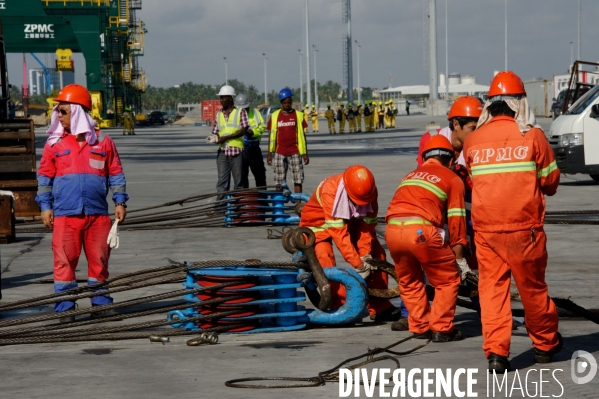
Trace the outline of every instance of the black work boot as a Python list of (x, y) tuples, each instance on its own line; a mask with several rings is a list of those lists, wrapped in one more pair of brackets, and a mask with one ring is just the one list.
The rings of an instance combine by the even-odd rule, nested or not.
[(413, 338), (418, 339), (427, 340), (431, 339), (431, 332), (429, 329), (428, 331), (421, 333), (415, 333), (413, 334)]
[(490, 372), (495, 371), (496, 374), (503, 374), (508, 371), (510, 371), (511, 367), (510, 363), (507, 357), (502, 356), (492, 353), (488, 357), (489, 366), (488, 369)]
[(408, 331), (409, 327), (408, 319), (403, 317), (396, 321), (391, 324), (391, 330), (394, 331)]
[(558, 341), (558, 345), (554, 348), (549, 351), (543, 351), (539, 349), (535, 348), (534, 355), (534, 359), (536, 363), (551, 363), (553, 356), (560, 352), (563, 347), (563, 339), (560, 333), (557, 331)]
[[(68, 323), (72, 323), (76, 321), (76, 317), (73, 315), (66, 315), (68, 316), (63, 316), (59, 318), (59, 323), (64, 324)], [(66, 312), (74, 310), (76, 310), (78, 307), (76, 303), (75, 305), (68, 309), (61, 312)]]
[[(90, 319), (97, 319), (120, 315), (119, 314), (115, 309), (108, 309), (106, 310), (101, 310), (95, 311), (90, 313)], [(103, 306), (101, 305), (96, 305), (92, 304), (92, 308), (98, 306)], [(119, 321), (123, 319), (121, 319), (116, 319), (112, 321)]]
[(432, 332), (432, 342), (446, 342), (459, 341), (463, 339), (463, 337), (460, 331), (454, 329), (451, 333)]
[(393, 306), (391, 306), (383, 311), (374, 315), (370, 315), (370, 319), (374, 321), (398, 321), (401, 317), (401, 311), (400, 309)]

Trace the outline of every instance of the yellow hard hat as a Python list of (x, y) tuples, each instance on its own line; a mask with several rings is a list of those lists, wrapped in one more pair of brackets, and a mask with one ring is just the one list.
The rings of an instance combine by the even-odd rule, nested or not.
[(382, 105), (384, 103), (381, 101), (379, 101), (379, 105)]

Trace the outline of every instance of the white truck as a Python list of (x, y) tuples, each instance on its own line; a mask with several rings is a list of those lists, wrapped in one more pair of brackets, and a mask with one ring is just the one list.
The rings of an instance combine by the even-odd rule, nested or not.
[(555, 119), (551, 125), (548, 134), (548, 139), (554, 151), (557, 163), (561, 173), (572, 174), (588, 174), (599, 184), (599, 85), (594, 87), (575, 102), (566, 112)]

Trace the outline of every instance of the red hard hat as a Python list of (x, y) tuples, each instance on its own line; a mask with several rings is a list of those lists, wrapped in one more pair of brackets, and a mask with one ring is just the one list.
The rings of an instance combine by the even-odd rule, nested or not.
[(433, 150), (438, 150), (438, 152), (432, 153), (428, 156), (437, 155), (449, 155), (453, 156), (455, 153), (451, 143), (447, 138), (439, 134), (437, 134), (427, 141), (425, 145), (422, 153), (423, 159), (427, 159), (427, 153)]
[(461, 96), (455, 100), (449, 112), (447, 120), (450, 120), (456, 117), (479, 118), (482, 113), (483, 107), (481, 103), (477, 98), (470, 96)]
[(81, 105), (85, 107), (89, 110), (93, 109), (92, 108), (92, 103), (91, 96), (88, 90), (84, 87), (80, 85), (76, 84), (69, 84), (62, 89), (58, 95), (54, 100), (56, 102), (65, 102), (77, 104)]
[(488, 97), (492, 97), (502, 95), (526, 95), (525, 87), (522, 81), (516, 74), (511, 71), (501, 71), (492, 80), (488, 94)]
[(365, 205), (374, 201), (377, 196), (377, 191), (374, 176), (365, 166), (359, 165), (353, 165), (346, 169), (343, 176), (345, 187), (352, 202), (358, 205)]

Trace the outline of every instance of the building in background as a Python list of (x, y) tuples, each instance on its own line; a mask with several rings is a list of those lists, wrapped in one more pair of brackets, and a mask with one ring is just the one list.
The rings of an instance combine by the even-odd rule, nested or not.
[[(43, 68), (29, 69), (29, 79), (30, 95), (44, 95), (48, 94)], [(64, 86), (75, 83), (75, 76), (74, 72), (61, 71), (57, 71), (53, 68), (48, 68), (50, 79), (50, 90), (61, 90)]]
[[(476, 77), (469, 75), (463, 77), (458, 73), (450, 73), (448, 81), (449, 86), (448, 88), (450, 100), (454, 99), (462, 95), (468, 95), (477, 97), (485, 100), (489, 89), (489, 85), (481, 85), (476, 83)], [(412, 85), (406, 86), (393, 87), (380, 91), (381, 100), (385, 101), (391, 99), (393, 100), (408, 97), (428, 98), (429, 94), (429, 85)], [(439, 77), (439, 82), (438, 91), (440, 98), (444, 99), (446, 91), (445, 82), (445, 74), (441, 73)]]

